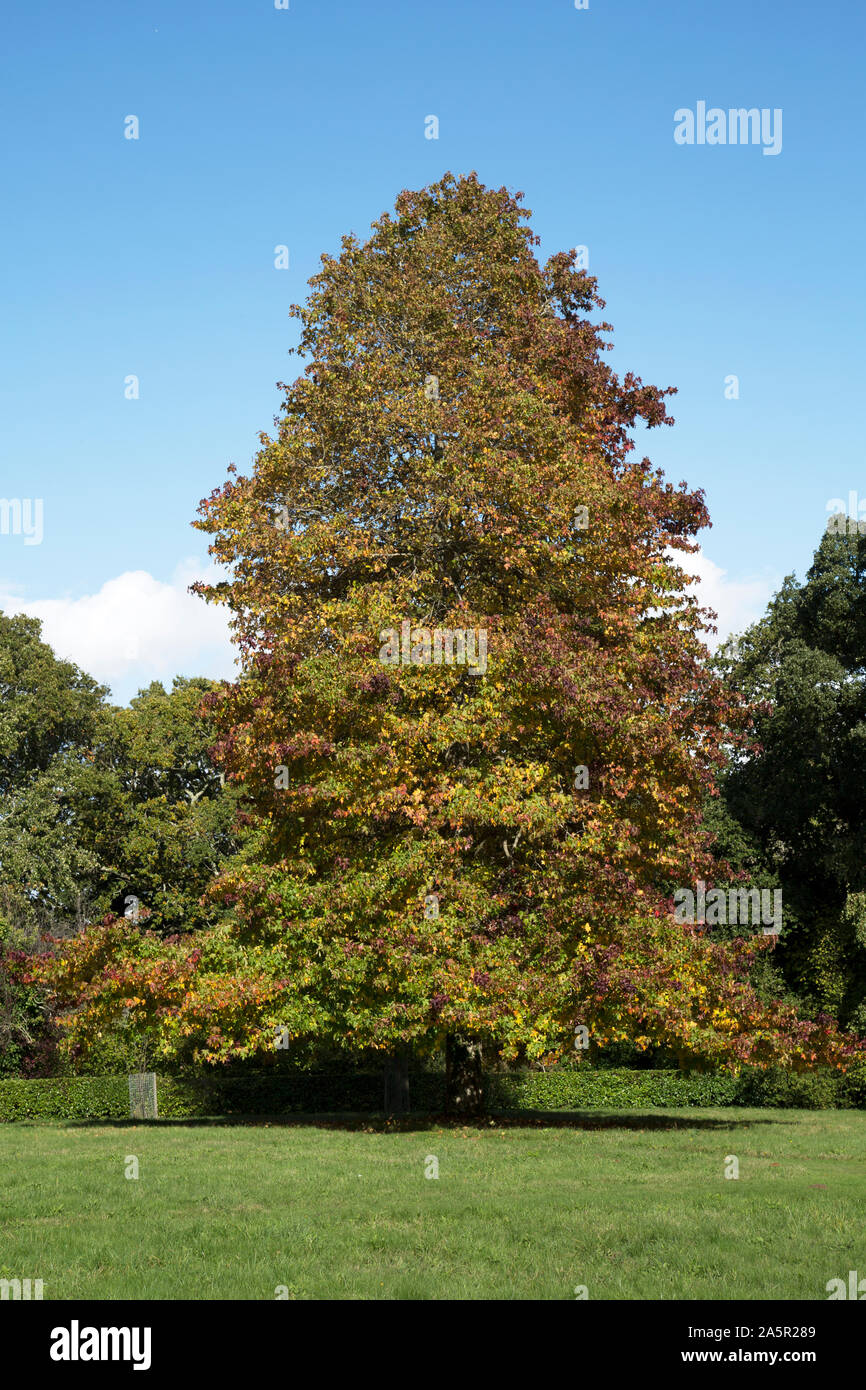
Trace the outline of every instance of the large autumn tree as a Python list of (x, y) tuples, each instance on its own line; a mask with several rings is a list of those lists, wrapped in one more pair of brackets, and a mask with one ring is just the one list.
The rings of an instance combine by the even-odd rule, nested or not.
[[(151, 1019), (165, 1051), (197, 1043), (198, 1055), (216, 1061), (273, 1047), (277, 1028), (295, 1044), (323, 1038), (352, 1050), (451, 1047), (451, 1054), (546, 1058), (570, 1049), (581, 1026), (596, 1045), (624, 1039), (676, 1049), (683, 1058), (807, 1061), (843, 1056), (830, 1031), (758, 1002), (745, 977), (758, 941), (719, 946), (672, 922), (667, 891), (712, 871), (700, 826), (700, 796), (738, 716), (704, 668), (703, 617), (674, 558), (708, 521), (702, 494), (669, 485), (632, 447), (633, 428), (670, 423), (662, 391), (610, 370), (594, 281), (564, 252), (541, 265), (520, 197), (448, 174), (435, 186), (402, 194), (364, 242), (346, 235), (339, 257), (325, 256), (298, 317), (304, 372), (285, 389), (283, 409), (247, 477), (235, 473), (202, 504), (200, 526), (231, 578), (202, 592), (229, 607), (244, 665), (241, 679), (209, 698), (220, 732), (214, 756), (243, 795), (250, 832), (243, 855), (213, 888), (233, 919), (161, 963), (158, 950), (112, 926), (63, 965), (58, 979), (69, 1000), (86, 979), (88, 1005), (70, 1020), (81, 1036), (126, 1007)], [(432, 630), (474, 634), (476, 664), (429, 660)]]

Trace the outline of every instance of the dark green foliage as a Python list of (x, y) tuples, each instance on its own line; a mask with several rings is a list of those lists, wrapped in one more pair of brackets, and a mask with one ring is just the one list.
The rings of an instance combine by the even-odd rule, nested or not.
[(95, 735), (107, 690), (73, 664), (58, 660), (40, 637), (41, 621), (25, 616), (8, 617), (0, 613), (0, 794), (4, 799), (4, 815), (7, 797), (39, 774), (47, 771), (54, 759), (73, 748), (87, 747)]
[(233, 829), (238, 796), (213, 768), (208, 751), (215, 738), (211, 721), (201, 713), (202, 701), (216, 686), (209, 680), (176, 678), (170, 693), (155, 682), (122, 710), (106, 703), (106, 690), (68, 662), (59, 661), (41, 638), (37, 619), (0, 617), (0, 922), (34, 940), (44, 933), (62, 936), (74, 933), (110, 912), (122, 913), (131, 895), (149, 912), (148, 926), (167, 933), (195, 929), (214, 919), (214, 909), (204, 912), (198, 900), (237, 845)]
[(825, 1072), (819, 1072), (796, 1075), (779, 1068), (773, 1068), (761, 1073), (749, 1073), (741, 1077), (737, 1092), (737, 1103), (757, 1107), (824, 1109), (836, 1108), (840, 1102), (840, 1090), (837, 1077)]
[(114, 711), (110, 735), (99, 755), (104, 781), (100, 802), (78, 808), (78, 829), (99, 863), (99, 877), (94, 886), (94, 918), (108, 911), (122, 911), (125, 895), (134, 894), (150, 914), (148, 927), (167, 933), (198, 929), (214, 918), (214, 910), (203, 911), (199, 901), (207, 886), (236, 847), (233, 825), (237, 810), (237, 793), (224, 786), (207, 753), (214, 737), (211, 721), (200, 714), (203, 698), (214, 690), (215, 683), (202, 678), (176, 678), (169, 693), (156, 681), (138, 695), (127, 709)]
[(784, 925), (767, 982), (794, 992), (810, 1014), (826, 1009), (855, 1032), (866, 1033), (866, 615), (866, 536), (826, 533), (803, 585), (788, 577), (763, 619), (717, 662), (731, 687), (757, 703), (756, 746), (747, 757), (735, 757), (721, 784), (722, 800), (708, 808), (707, 821), (717, 852), (756, 885), (771, 887), (780, 882), (784, 897)]

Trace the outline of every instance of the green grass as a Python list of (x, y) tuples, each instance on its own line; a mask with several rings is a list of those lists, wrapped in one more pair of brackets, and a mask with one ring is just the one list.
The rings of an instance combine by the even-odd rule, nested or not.
[[(857, 1268), (866, 1277), (866, 1112), (739, 1110), (610, 1112), (450, 1127), (418, 1120), (400, 1128), (361, 1119), (234, 1122), (59, 1122), (0, 1124), (0, 1277), (43, 1278), (46, 1298), (273, 1299), (280, 1284), (298, 1299), (574, 1299), (576, 1285), (587, 1285), (590, 1299), (826, 1299), (826, 1281)], [(739, 1180), (724, 1179), (726, 1155), (739, 1158)], [(138, 1156), (140, 1177), (124, 1178), (126, 1155)], [(427, 1155), (438, 1158), (439, 1180), (424, 1178)]]

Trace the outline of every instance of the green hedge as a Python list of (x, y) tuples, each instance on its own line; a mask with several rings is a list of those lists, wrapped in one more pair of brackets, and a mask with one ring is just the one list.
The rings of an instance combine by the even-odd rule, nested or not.
[(866, 1070), (862, 1067), (843, 1076), (822, 1070), (797, 1075), (780, 1068), (767, 1069), (744, 1068), (737, 1078), (725, 1073), (683, 1073), (676, 1071), (577, 1068), (544, 1073), (493, 1074), (487, 1082), (487, 1106), (492, 1110), (577, 1110), (596, 1107), (625, 1108), (702, 1106), (707, 1107), (746, 1106), (760, 1108), (797, 1108), (820, 1109), (866, 1107)]
[(129, 1116), (128, 1077), (96, 1077), (86, 1076), (49, 1079), (0, 1078), (0, 1121), (36, 1119), (115, 1119)]
[[(486, 1108), (492, 1113), (705, 1106), (796, 1107), (818, 1109), (866, 1107), (866, 1066), (842, 1076), (822, 1071), (796, 1075), (777, 1068), (766, 1071), (745, 1068), (736, 1079), (725, 1073), (688, 1074), (672, 1071), (581, 1067), (545, 1072), (488, 1073), (485, 1079)], [(157, 1079), (158, 1115), (165, 1119), (299, 1113), (381, 1113), (383, 1104), (383, 1072), (281, 1072), (248, 1070), (242, 1073), (203, 1073)], [(0, 1079), (0, 1121), (39, 1119), (128, 1119), (128, 1077), (83, 1077), (40, 1080)], [(409, 1078), (412, 1111), (439, 1113), (445, 1108), (444, 1075), (420, 1071)]]
[(727, 1076), (715, 1074), (689, 1075), (674, 1071), (595, 1069), (588, 1067), (542, 1073), (493, 1073), (487, 1078), (486, 1105), (491, 1111), (514, 1110), (578, 1110), (597, 1107), (618, 1108), (705, 1106), (728, 1106), (736, 1104), (737, 1081)]

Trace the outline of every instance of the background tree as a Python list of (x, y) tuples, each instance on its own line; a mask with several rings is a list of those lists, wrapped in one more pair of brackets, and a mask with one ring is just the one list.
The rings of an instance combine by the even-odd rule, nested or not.
[(72, 663), (59, 661), (40, 637), (41, 623), (32, 617), (0, 615), (0, 1070), (8, 1073), (48, 1063), (52, 1033), (45, 991), (22, 976), (22, 957), (37, 946), (42, 930), (84, 925), (86, 892), (81, 886), (90, 866), (88, 856), (68, 838), (66, 820), (58, 795), (56, 766), (79, 756), (98, 736), (106, 690)]
[(866, 818), (863, 813), (866, 778), (866, 536), (826, 531), (803, 584), (789, 576), (761, 619), (718, 661), (731, 687), (756, 704), (755, 745), (750, 756), (735, 759), (722, 781), (725, 828), (717, 826), (717, 839), (746, 838), (764, 883), (774, 871), (783, 888), (785, 923), (775, 960), (787, 984), (811, 1011), (827, 1008), (860, 1032), (866, 1032)]
[(148, 908), (150, 929), (169, 933), (197, 930), (215, 918), (213, 909), (203, 910), (200, 901), (208, 885), (237, 846), (234, 828), (237, 806), (236, 790), (224, 787), (224, 778), (207, 754), (215, 736), (212, 720), (202, 714), (202, 700), (216, 685), (205, 678), (176, 678), (169, 693), (156, 681), (132, 700), (128, 708), (113, 711), (109, 733), (97, 759), (103, 782), (100, 798), (81, 799), (76, 807), (78, 833), (100, 866), (93, 915), (122, 911), (125, 898), (132, 893)]
[(76, 935), (111, 911), (121, 912), (131, 894), (140, 899), (150, 930), (163, 934), (197, 930), (219, 919), (218, 907), (202, 908), (200, 900), (212, 878), (237, 845), (233, 830), (237, 798), (206, 755), (215, 735), (211, 722), (200, 713), (203, 696), (214, 688), (212, 681), (177, 679), (170, 694), (156, 683), (133, 700), (127, 710), (106, 703), (107, 691), (71, 663), (59, 661), (41, 638), (38, 620), (0, 615), (0, 978), (0, 1040), (7, 1068), (51, 1067), (51, 1042), (55, 1036), (43, 994), (23, 979), (21, 953), (46, 949), (46, 940)]
[(63, 813), (58, 803), (57, 767), (84, 757), (99, 736), (107, 691), (70, 662), (59, 661), (40, 637), (41, 623), (34, 618), (0, 616), (0, 911), (20, 928), (33, 928), (37, 922), (54, 922), (58, 910), (83, 921), (76, 883), (86, 871), (84, 859), (76, 846), (64, 841)]
[(237, 798), (207, 754), (215, 736), (212, 721), (202, 715), (202, 700), (216, 686), (208, 680), (176, 678), (169, 694), (156, 682), (121, 709), (106, 704), (107, 691), (71, 664), (58, 661), (40, 638), (37, 620), (0, 617), (0, 671), (5, 679), (5, 700), (0, 728), (0, 910), (11, 924), (34, 933), (68, 934), (112, 910), (123, 912), (125, 899), (133, 894), (148, 908), (151, 928), (168, 932), (195, 929), (215, 917), (201, 910), (200, 897), (236, 844), (233, 829)]

